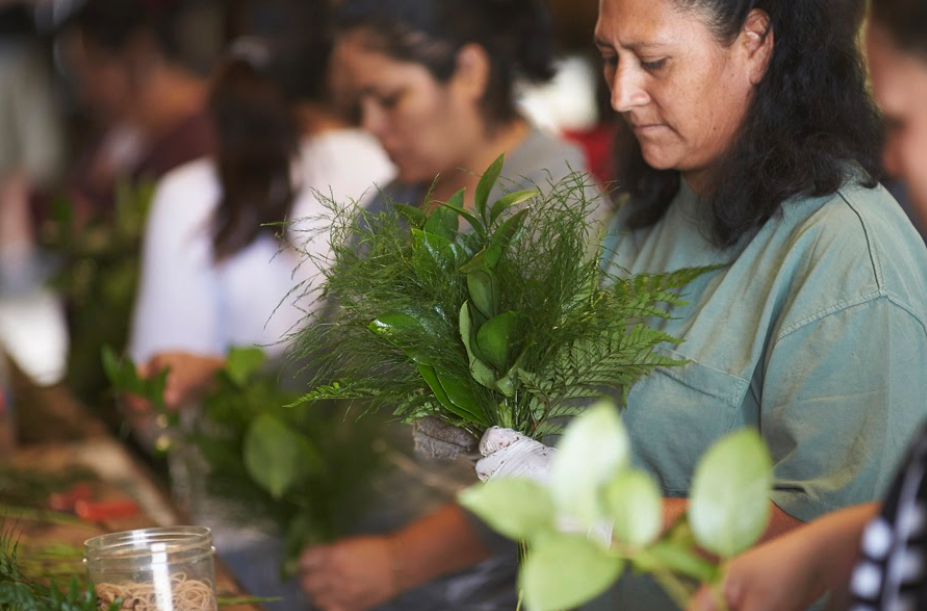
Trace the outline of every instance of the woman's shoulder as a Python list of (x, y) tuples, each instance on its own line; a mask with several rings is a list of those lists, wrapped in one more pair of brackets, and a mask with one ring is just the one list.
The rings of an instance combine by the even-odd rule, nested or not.
[(817, 198), (808, 198), (794, 202), (783, 209), (784, 227), (789, 234), (786, 244), (792, 259), (801, 259), (802, 263), (796, 268), (858, 285), (860, 291), (870, 291), (873, 296), (897, 301), (910, 306), (923, 313), (927, 310), (927, 249), (923, 240), (897, 202), (881, 185), (867, 187), (856, 181), (849, 181), (832, 194)]
[(210, 157), (202, 157), (177, 167), (162, 176), (156, 184), (156, 198), (165, 199), (166, 195), (172, 203), (178, 196), (187, 201), (183, 205), (204, 205), (204, 203), (213, 203), (219, 191), (218, 177), (214, 160)]
[(395, 173), (395, 168), (376, 139), (360, 129), (347, 128), (328, 131), (304, 140), (301, 149), (301, 158), (303, 178), (306, 186), (338, 200), (347, 199), (358, 199), (366, 194), (368, 196), (379, 187), (388, 183)]
[(797, 216), (792, 231), (798, 235), (811, 233), (819, 239), (830, 238), (842, 245), (858, 247), (862, 255), (877, 257), (893, 252), (904, 251), (927, 266), (927, 250), (922, 239), (909, 218), (895, 199), (882, 185), (868, 187), (856, 181), (849, 181), (832, 193), (824, 197), (803, 199), (786, 208), (786, 215), (793, 214)]
[(365, 131), (357, 128), (345, 128), (327, 131), (307, 139), (302, 143), (301, 155), (308, 164), (321, 163), (331, 166), (367, 167), (369, 171), (375, 171), (388, 176), (392, 175), (393, 167), (388, 157), (376, 138)]
[(160, 178), (156, 184), (149, 215), (148, 232), (169, 232), (178, 235), (193, 227), (197, 228), (209, 220), (219, 202), (220, 186), (214, 161), (209, 157), (203, 157), (177, 167)]
[(524, 141), (506, 158), (504, 176), (512, 180), (524, 179), (537, 184), (543, 184), (549, 181), (556, 182), (574, 173), (589, 173), (588, 166), (583, 151), (579, 146), (556, 135), (547, 132), (533, 125)]

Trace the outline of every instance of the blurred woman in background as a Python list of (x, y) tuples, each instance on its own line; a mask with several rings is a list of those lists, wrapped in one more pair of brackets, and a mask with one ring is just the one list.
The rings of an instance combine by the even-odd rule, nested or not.
[(282, 338), (305, 316), (304, 304), (283, 303), (286, 296), (304, 280), (311, 278), (321, 251), (308, 259), (274, 237), (283, 229), (266, 224), (306, 218), (288, 228), (289, 242), (300, 247), (322, 248), (320, 240), (305, 240), (314, 219), (325, 211), (318, 194), (340, 200), (359, 197), (390, 179), (392, 168), (374, 139), (350, 125), (328, 102), (327, 70), (330, 41), (325, 1), (299, 3), (282, 0), (260, 6), (260, 12), (285, 11), (289, 18), (273, 20), (271, 32), (235, 41), (216, 79), (208, 104), (219, 142), (217, 154), (178, 168), (159, 183), (144, 240), (143, 266), (128, 352), (152, 371), (171, 366), (166, 399), (172, 408), (194, 400), (230, 346), (260, 344), (276, 355), (283, 351)]
[(215, 0), (171, 0), (155, 3), (138, 0), (85, 0), (61, 27), (62, 54), (75, 82), (78, 99), (97, 125), (73, 168), (71, 190), (79, 218), (105, 213), (113, 206), (115, 184), (124, 179), (134, 183), (143, 179), (156, 180), (172, 169), (214, 151), (214, 133), (205, 107), (209, 88), (208, 80), (223, 49), (223, 5)]
[[(325, 257), (327, 240), (306, 240), (308, 236), (325, 230), (323, 197), (341, 201), (358, 198), (390, 179), (394, 170), (374, 138), (354, 127), (330, 104), (328, 93), (328, 63), (331, 46), (329, 9), (325, 0), (278, 0), (256, 4), (250, 19), (252, 36), (235, 40), (215, 79), (207, 104), (217, 137), (217, 154), (176, 168), (158, 183), (144, 238), (142, 268), (128, 350), (144, 376), (169, 368), (164, 398), (169, 409), (193, 407), (208, 388), (230, 347), (261, 345), (271, 357), (279, 357), (286, 347), (286, 335), (299, 324), (313, 304), (295, 302)], [(174, 472), (175, 480), (194, 519), (213, 527), (218, 550), (249, 591), (267, 595), (278, 593), (292, 604), (292, 591), (277, 592), (282, 549), (276, 539), (265, 536), (261, 529), (224, 520), (222, 508), (196, 501), (202, 487), (183, 479), (183, 471)], [(138, 433), (151, 444), (157, 433), (150, 411), (132, 415)], [(266, 226), (291, 221), (288, 226)]]

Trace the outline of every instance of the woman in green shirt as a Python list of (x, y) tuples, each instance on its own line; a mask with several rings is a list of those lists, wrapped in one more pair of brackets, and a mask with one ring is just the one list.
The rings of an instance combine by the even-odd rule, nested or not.
[[(721, 265), (687, 287), (688, 306), (677, 308), (661, 328), (684, 341), (671, 354), (689, 361), (685, 366), (658, 371), (632, 388), (622, 418), (632, 437), (636, 462), (651, 471), (663, 488), (667, 523), (684, 512), (696, 460), (722, 435), (742, 425), (757, 427), (770, 448), (775, 465), (772, 518), (765, 537), (770, 539), (826, 512), (880, 497), (912, 432), (923, 417), (927, 384), (927, 250), (896, 202), (879, 185), (880, 121), (867, 89), (856, 39), (863, 4), (814, 0), (601, 0), (595, 42), (602, 56), (613, 108), (621, 114), (629, 133), (619, 180), (628, 202), (615, 217), (606, 265), (618, 273), (660, 272), (698, 265)], [(629, 575), (591, 607), (627, 610), (674, 608), (669, 598), (649, 579)]]

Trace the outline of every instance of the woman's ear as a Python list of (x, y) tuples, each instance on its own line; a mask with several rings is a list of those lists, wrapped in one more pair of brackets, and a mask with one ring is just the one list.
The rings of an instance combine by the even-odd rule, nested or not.
[(457, 89), (468, 99), (478, 101), (482, 99), (488, 86), (490, 71), (490, 59), (484, 47), (477, 44), (471, 43), (463, 46), (457, 53), (456, 66), (453, 81)]
[(774, 34), (769, 16), (766, 12), (760, 9), (753, 9), (749, 14), (744, 24), (739, 42), (743, 47), (747, 62), (748, 76), (752, 84), (756, 85), (762, 80), (772, 56), (774, 45)]

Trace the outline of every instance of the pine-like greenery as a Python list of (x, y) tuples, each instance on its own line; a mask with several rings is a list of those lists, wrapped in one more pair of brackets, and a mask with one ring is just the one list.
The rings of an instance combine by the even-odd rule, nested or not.
[(658, 275), (614, 276), (600, 268), (601, 249), (595, 248), (602, 231), (593, 219), (598, 202), (584, 175), (575, 174), (539, 190), (513, 192), (493, 203), (486, 199), (502, 170), (501, 156), (484, 174), (475, 193), (473, 211), (465, 210), (463, 191), (428, 211), (396, 202), (374, 215), (353, 204), (332, 203), (331, 260), (322, 262), (323, 281), (317, 297), (327, 303), (294, 338), (292, 355), (310, 362), (315, 375), (309, 390), (299, 404), (327, 398), (357, 401), (369, 409), (389, 408), (407, 421), (432, 414), (478, 435), (491, 425), (507, 426), (534, 437), (559, 432), (563, 417), (577, 413), (594, 398), (607, 394), (623, 401), (631, 385), (656, 367), (680, 364), (653, 349), (679, 341), (650, 325), (653, 319), (668, 318), (670, 307), (681, 304), (679, 289), (706, 270), (699, 268)]
[[(0, 609), (7, 611), (102, 611), (94, 591), (78, 578), (72, 577), (67, 588), (59, 588), (54, 582), (47, 584), (35, 580), (23, 574), (18, 558), (16, 542), (11, 532), (3, 529), (3, 525), (0, 521)], [(110, 611), (116, 611), (120, 605), (118, 601), (107, 607), (102, 607)]]

